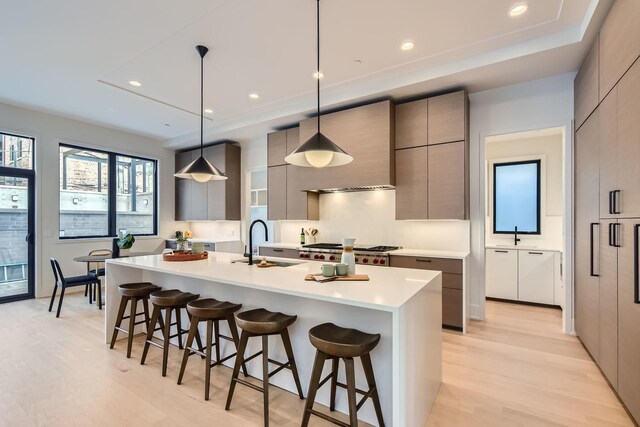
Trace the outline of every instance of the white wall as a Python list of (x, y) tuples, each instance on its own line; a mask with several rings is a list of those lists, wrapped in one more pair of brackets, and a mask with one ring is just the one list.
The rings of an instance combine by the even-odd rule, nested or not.
[[(484, 140), (487, 136), (554, 127), (563, 127), (564, 131), (565, 185), (567, 191), (564, 198), (565, 245), (563, 246), (565, 267), (565, 283), (573, 283), (571, 266), (572, 252), (571, 244), (567, 245), (572, 239), (572, 186), (571, 179), (573, 100), (573, 82), (575, 72), (549, 78), (470, 94), (470, 164), (471, 186), (471, 244), (472, 248), (471, 265), (471, 315), (475, 318), (484, 319), (484, 248), (485, 200), (484, 196), (485, 182), (485, 153)], [(566, 331), (572, 331), (572, 297), (569, 293), (566, 298), (567, 303), (563, 325)], [(567, 292), (571, 292), (572, 286), (566, 286)]]
[(513, 235), (493, 234), (493, 186), (492, 179), (493, 163), (539, 159), (541, 160), (541, 235), (519, 235), (521, 246), (534, 246), (541, 249), (549, 249), (560, 250), (563, 246), (563, 202), (564, 198), (563, 185), (563, 152), (562, 135), (559, 131), (557, 134), (524, 138), (516, 136), (511, 139), (501, 139), (497, 141), (487, 141), (485, 149), (486, 164), (485, 177), (487, 183), (485, 196), (486, 222), (485, 245), (489, 246), (509, 244), (513, 244)]
[(152, 158), (158, 160), (159, 194), (159, 238), (138, 238), (133, 251), (146, 251), (153, 250), (162, 245), (164, 237), (168, 237), (174, 228), (180, 228), (173, 222), (174, 214), (174, 151), (162, 148), (162, 141), (67, 118), (0, 103), (0, 131), (35, 137), (36, 141), (35, 155), (36, 173), (36, 296), (45, 297), (50, 295), (53, 285), (49, 258), (53, 256), (57, 257), (65, 275), (85, 274), (86, 266), (73, 261), (74, 257), (85, 255), (92, 249), (111, 248), (111, 239), (58, 240), (59, 175), (58, 144), (62, 142)]

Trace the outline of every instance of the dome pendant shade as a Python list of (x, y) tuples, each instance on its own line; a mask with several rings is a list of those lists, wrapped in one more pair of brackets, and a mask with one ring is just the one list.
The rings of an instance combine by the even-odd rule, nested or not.
[(183, 168), (173, 175), (178, 178), (191, 179), (200, 182), (206, 182), (210, 180), (224, 180), (228, 178), (225, 175), (208, 161), (204, 157), (200, 156), (200, 157)]
[(314, 135), (285, 158), (286, 162), (296, 166), (322, 168), (346, 165), (352, 161), (353, 157), (348, 154), (323, 134), (319, 132)]

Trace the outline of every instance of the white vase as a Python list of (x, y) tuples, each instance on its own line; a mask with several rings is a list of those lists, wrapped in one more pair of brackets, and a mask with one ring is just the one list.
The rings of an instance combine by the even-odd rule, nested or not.
[(341, 256), (341, 263), (347, 264), (348, 268), (348, 275), (355, 275), (355, 256), (353, 250), (354, 245), (356, 238), (343, 238), (342, 245), (343, 243), (343, 252)]
[(119, 256), (122, 257), (128, 257), (130, 254), (130, 249), (119, 249)]

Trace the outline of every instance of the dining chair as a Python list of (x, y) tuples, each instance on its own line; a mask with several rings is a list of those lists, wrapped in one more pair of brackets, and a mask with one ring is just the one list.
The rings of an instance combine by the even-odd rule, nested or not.
[(50, 303), (49, 312), (51, 312), (57, 291), (59, 286), (61, 290), (56, 317), (57, 319), (60, 315), (62, 304), (66, 288), (80, 286), (86, 286), (92, 284), (97, 284), (98, 290), (98, 304), (100, 309), (102, 309), (102, 299), (99, 278), (94, 274), (90, 274), (82, 276), (64, 277), (58, 261), (54, 258), (50, 258), (52, 268), (55, 280), (55, 284)]
[[(105, 276), (105, 262), (87, 262), (87, 275), (92, 273), (99, 277)], [(86, 285), (85, 290), (85, 296), (89, 295), (89, 299), (90, 305), (96, 298), (96, 289), (91, 285)], [(114, 253), (108, 249), (97, 249), (89, 252), (88, 256), (97, 255), (111, 255)]]

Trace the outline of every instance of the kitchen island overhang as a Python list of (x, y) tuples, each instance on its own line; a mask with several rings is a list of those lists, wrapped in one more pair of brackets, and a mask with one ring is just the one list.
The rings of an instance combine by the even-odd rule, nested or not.
[[(109, 341), (116, 318), (119, 299), (118, 285), (132, 282), (149, 281), (166, 289), (179, 289), (209, 297), (243, 304), (242, 310), (262, 307), (269, 310), (298, 315), (298, 320), (290, 329), (293, 347), (304, 390), (306, 394), (315, 352), (308, 339), (308, 329), (326, 321), (382, 335), (381, 343), (371, 354), (385, 420), (389, 426), (421, 426), (425, 424), (439, 388), (442, 376), (441, 324), (442, 282), (441, 272), (409, 269), (358, 266), (358, 273), (370, 275), (369, 282), (334, 282), (320, 283), (305, 281), (304, 275), (320, 271), (320, 262), (304, 262), (288, 267), (260, 268), (232, 262), (241, 258), (239, 254), (210, 253), (207, 260), (188, 262), (166, 262), (161, 255), (109, 260), (106, 271), (106, 311), (105, 342)], [(293, 392), (295, 386), (290, 376), (283, 374), (272, 377), (272, 383)], [(376, 424), (372, 404), (367, 402), (359, 412), (359, 419)], [(281, 343), (274, 340), (270, 357), (276, 359), (285, 358)], [(261, 362), (256, 359), (248, 364), (250, 375), (261, 377)], [(316, 402), (329, 405), (329, 386), (318, 391)], [(347, 413), (346, 396), (339, 392), (335, 410)], [(366, 387), (361, 365), (356, 362), (358, 388)], [(258, 350), (258, 342), (250, 341), (247, 356)], [(231, 347), (222, 347), (223, 355), (232, 352)], [(197, 371), (197, 377), (200, 382), (204, 372)], [(140, 349), (134, 349), (134, 357), (140, 356)], [(170, 378), (178, 373), (169, 371)], [(229, 332), (222, 327), (221, 333)]]

